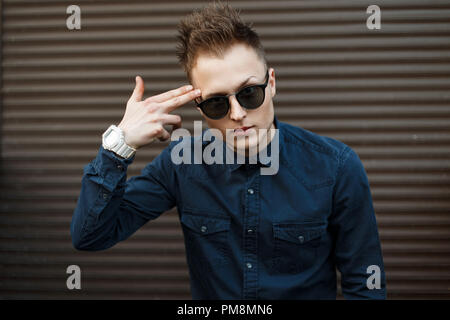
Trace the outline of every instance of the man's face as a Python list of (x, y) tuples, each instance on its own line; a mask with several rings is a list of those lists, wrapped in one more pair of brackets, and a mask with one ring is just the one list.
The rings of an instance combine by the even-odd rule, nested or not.
[[(194, 67), (191, 71), (192, 85), (201, 90), (201, 102), (212, 96), (232, 94), (245, 87), (264, 83), (266, 72), (265, 66), (252, 47), (242, 44), (235, 44), (220, 58), (205, 54), (199, 54)], [(275, 77), (274, 70), (270, 67), (268, 84), (265, 90), (265, 98), (263, 103), (258, 109), (246, 109), (241, 106), (234, 95), (229, 97), (230, 109), (227, 115), (221, 119), (216, 120), (209, 118), (198, 108), (210, 128), (218, 129), (229, 146), (236, 150), (246, 150), (267, 144), (267, 139), (271, 139), (270, 135), (258, 134), (259, 130), (264, 129), (261, 133), (266, 133), (268, 129), (273, 128), (274, 111), (272, 98), (275, 94)], [(233, 130), (231, 136), (236, 139), (227, 139), (226, 132), (227, 128)], [(240, 128), (251, 128), (243, 132)]]

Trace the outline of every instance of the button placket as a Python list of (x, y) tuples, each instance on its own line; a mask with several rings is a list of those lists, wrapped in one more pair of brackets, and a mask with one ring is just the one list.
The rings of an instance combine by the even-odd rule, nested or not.
[(259, 201), (260, 201), (258, 192), (259, 188), (259, 177), (256, 171), (251, 173), (249, 172), (245, 191), (244, 220), (244, 284), (243, 299), (257, 299), (258, 293), (258, 259), (257, 255), (258, 249), (258, 239), (257, 232), (259, 217)]

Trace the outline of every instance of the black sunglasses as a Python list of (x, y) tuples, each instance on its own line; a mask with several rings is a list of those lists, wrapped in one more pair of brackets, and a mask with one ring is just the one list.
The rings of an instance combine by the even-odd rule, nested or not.
[(195, 102), (197, 105), (207, 117), (217, 120), (222, 118), (227, 115), (230, 108), (229, 97), (235, 95), (237, 100), (241, 106), (247, 109), (255, 109), (261, 106), (265, 99), (265, 89), (268, 83), (269, 75), (268, 70), (267, 70), (264, 84), (247, 86), (239, 90), (238, 92), (224, 96), (216, 96), (209, 98), (204, 101), (200, 103)]

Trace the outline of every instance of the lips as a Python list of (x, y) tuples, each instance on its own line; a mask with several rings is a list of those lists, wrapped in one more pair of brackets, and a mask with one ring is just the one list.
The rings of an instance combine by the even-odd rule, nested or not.
[(244, 132), (253, 127), (254, 126), (245, 126), (243, 127), (242, 127), (234, 129), (234, 132)]

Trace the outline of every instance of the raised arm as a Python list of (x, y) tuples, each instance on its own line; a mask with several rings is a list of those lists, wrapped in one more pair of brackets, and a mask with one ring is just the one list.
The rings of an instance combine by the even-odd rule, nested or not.
[[(134, 159), (134, 155), (127, 159), (123, 158), (111, 151), (105, 149), (101, 146), (95, 159), (85, 166), (80, 194), (72, 217), (71, 228), (72, 243), (75, 248), (81, 250), (100, 250), (109, 248), (118, 242), (126, 239), (148, 221), (156, 218), (162, 213), (176, 206), (176, 186), (173, 167), (170, 158), (170, 146), (163, 151), (157, 158), (145, 167), (139, 176), (133, 177), (127, 181), (127, 169)], [(185, 86), (142, 100), (144, 85), (142, 78), (136, 77), (136, 86), (127, 104), (125, 114), (118, 127), (122, 130), (126, 144), (136, 149), (148, 144), (155, 139), (166, 140), (171, 137), (162, 125), (172, 125), (180, 128), (182, 118), (168, 113), (192, 100), (200, 94), (195, 91), (189, 86)]]

